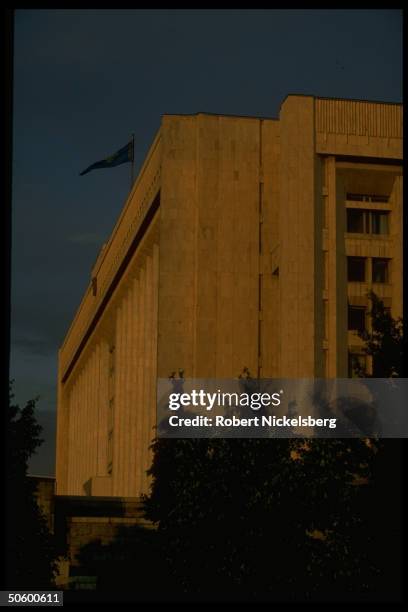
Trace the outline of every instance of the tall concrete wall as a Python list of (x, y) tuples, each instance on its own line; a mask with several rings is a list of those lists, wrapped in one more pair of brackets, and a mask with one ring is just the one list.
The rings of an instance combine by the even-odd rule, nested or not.
[[(175, 116), (165, 117), (163, 123), (163, 162), (160, 225), (160, 263), (158, 372), (162, 378), (182, 367), (186, 376), (205, 377), (236, 377), (247, 367), (255, 377), (260, 371), (265, 352), (264, 372), (277, 373), (278, 351), (271, 341), (276, 345), (279, 316), (277, 309), (278, 289), (275, 278), (271, 278), (272, 253), (278, 247), (279, 149), (279, 123), (271, 120), (203, 115), (193, 117)], [(260, 327), (265, 309), (265, 342), (262, 346)], [(272, 326), (273, 341), (268, 325), (270, 321)]]
[(315, 330), (316, 326), (315, 279), (316, 256), (315, 245), (320, 243), (321, 237), (318, 231), (316, 204), (315, 199), (320, 187), (316, 183), (316, 168), (314, 110), (314, 99), (306, 97), (289, 96), (282, 107), (280, 116), (281, 130), (280, 168), (280, 272), (279, 276), (280, 290), (281, 376), (289, 378), (313, 378), (315, 374)]

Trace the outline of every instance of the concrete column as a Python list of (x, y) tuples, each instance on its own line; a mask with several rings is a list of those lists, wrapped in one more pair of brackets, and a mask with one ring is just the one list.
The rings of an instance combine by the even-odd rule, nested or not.
[(162, 121), (161, 138), (162, 156), (160, 222), (160, 282), (159, 361), (159, 375), (166, 378), (172, 370), (182, 366), (190, 376), (193, 370), (193, 346), (195, 295), (195, 232), (197, 213), (197, 117), (175, 117), (165, 116)]
[(327, 217), (328, 241), (327, 264), (328, 269), (327, 280), (327, 286), (328, 306), (327, 310), (328, 320), (328, 348), (327, 352), (328, 362), (328, 374), (329, 378), (336, 378), (337, 364), (337, 344), (336, 321), (336, 301), (337, 289), (336, 266), (336, 199), (336, 164), (334, 155), (326, 158), (326, 182), (328, 194), (327, 197)]
[(69, 457), (70, 461), (70, 487), (67, 494), (73, 495), (76, 490), (77, 468), (78, 433), (78, 392), (79, 380), (77, 375), (73, 385), (73, 401), (72, 424), (72, 445), (70, 445), (70, 453)]
[(67, 431), (68, 439), (68, 452), (67, 461), (68, 467), (65, 485), (58, 493), (59, 494), (63, 491), (68, 491), (71, 489), (72, 467), (72, 449), (74, 441), (72, 424), (73, 418), (73, 410), (74, 404), (73, 389), (73, 385), (69, 390), (67, 400), (68, 408), (70, 416), (70, 423)]
[(61, 380), (62, 372), (59, 364), (58, 373), (57, 398), (58, 409), (57, 414), (56, 456), (56, 489), (58, 494), (62, 494), (67, 490), (68, 482), (68, 467), (69, 441), (67, 438), (67, 433), (70, 425), (70, 400), (64, 385)]
[(123, 475), (122, 488), (122, 494), (129, 497), (129, 480), (130, 478), (129, 459), (131, 451), (130, 444), (130, 438), (131, 434), (130, 429), (131, 412), (132, 408), (131, 403), (131, 387), (132, 383), (131, 376), (131, 359), (132, 337), (131, 312), (132, 308), (132, 290), (129, 288), (124, 299), (124, 330), (125, 346), (124, 351), (125, 357), (124, 370), (124, 399), (123, 428), (123, 458), (124, 456), (122, 471)]
[(86, 471), (84, 479), (84, 484), (92, 475), (91, 467), (92, 465), (92, 422), (93, 400), (93, 367), (94, 351), (92, 350), (89, 355), (88, 359), (87, 370), (88, 396), (88, 404), (86, 414), (86, 440), (87, 458)]
[(132, 330), (132, 337), (130, 355), (131, 386), (130, 403), (130, 419), (129, 430), (130, 434), (129, 455), (129, 496), (137, 496), (136, 456), (137, 440), (137, 420), (138, 402), (137, 391), (139, 378), (138, 365), (138, 361), (139, 339), (138, 335), (139, 317), (138, 305), (139, 299), (139, 284), (138, 279), (134, 279), (131, 290), (131, 319), (130, 323)]
[(83, 489), (83, 486), (90, 476), (90, 457), (91, 459), (90, 430), (91, 396), (92, 387), (91, 389), (91, 355), (88, 356), (85, 368), (85, 377), (86, 399), (86, 403), (84, 413), (84, 456), (85, 456), (83, 473), (81, 486)]
[(122, 338), (123, 348), (122, 352), (123, 358), (122, 364), (123, 372), (123, 397), (122, 410), (120, 422), (120, 426), (121, 454), (119, 486), (120, 495), (126, 496), (126, 484), (128, 467), (127, 462), (128, 458), (127, 445), (128, 434), (127, 429), (128, 397), (128, 383), (129, 379), (128, 372), (128, 353), (129, 341), (128, 326), (129, 306), (128, 308), (129, 296), (127, 291), (123, 298), (122, 334)]
[(390, 199), (392, 209), (391, 213), (390, 234), (392, 239), (393, 249), (390, 275), (392, 286), (392, 308), (391, 312), (393, 317), (403, 317), (403, 176), (396, 176)]
[(152, 357), (152, 291), (153, 284), (152, 271), (153, 266), (151, 256), (146, 256), (146, 263), (145, 286), (145, 322), (144, 331), (145, 337), (144, 360), (144, 371), (145, 375), (143, 383), (144, 392), (143, 411), (144, 415), (143, 424), (143, 451), (142, 468), (143, 472), (142, 485), (142, 492), (147, 494), (148, 480), (146, 472), (149, 466), (149, 451), (148, 447), (152, 437), (150, 429), (151, 393), (151, 385), (152, 369), (151, 365)]
[(144, 365), (144, 353), (145, 341), (144, 326), (146, 313), (145, 308), (145, 268), (140, 269), (139, 284), (138, 307), (139, 318), (138, 323), (138, 345), (137, 368), (138, 374), (137, 379), (136, 428), (137, 432), (136, 437), (136, 469), (137, 495), (141, 494), (143, 479), (143, 467), (142, 463), (143, 453), (143, 445), (145, 442), (143, 435), (145, 407), (144, 400), (144, 380), (145, 376)]
[(83, 416), (85, 404), (84, 383), (84, 371), (82, 367), (79, 377), (78, 400), (78, 417), (77, 421), (78, 433), (78, 446), (77, 444), (78, 451), (75, 458), (76, 464), (75, 490), (77, 495), (83, 493), (81, 489), (82, 469), (84, 458), (83, 452), (84, 444), (84, 437)]
[(80, 447), (78, 457), (77, 459), (79, 464), (79, 479), (77, 484), (78, 488), (78, 494), (84, 495), (82, 486), (83, 484), (86, 465), (86, 422), (87, 400), (87, 378), (86, 365), (84, 365), (81, 377), (81, 390), (79, 408), (79, 417), (80, 439)]
[(92, 412), (92, 421), (91, 426), (92, 430), (92, 453), (91, 476), (95, 477), (97, 473), (98, 440), (98, 397), (99, 375), (99, 353), (100, 349), (99, 344), (96, 344), (93, 355), (93, 371), (92, 375), (93, 383)]
[(73, 460), (74, 472), (73, 485), (74, 489), (72, 494), (77, 494), (79, 478), (79, 455), (81, 442), (80, 435), (80, 401), (82, 386), (82, 374), (79, 369), (76, 376), (76, 381), (75, 385), (76, 389), (75, 414), (75, 424), (74, 428), (75, 434), (75, 445), (74, 443), (75, 454)]
[(117, 307), (116, 318), (116, 329), (115, 352), (116, 359), (115, 376), (115, 395), (113, 441), (113, 449), (112, 492), (114, 496), (120, 495), (120, 489), (119, 485), (121, 460), (122, 453), (121, 444), (121, 424), (123, 401), (123, 363), (124, 359), (123, 350), (123, 328), (122, 324), (123, 318), (123, 306), (122, 303)]
[(88, 382), (87, 361), (85, 361), (82, 378), (82, 394), (80, 408), (80, 420), (81, 442), (81, 446), (79, 459), (80, 467), (80, 480), (78, 484), (81, 494), (84, 495), (83, 484), (85, 479), (87, 460), (87, 445), (86, 418), (88, 406)]
[(79, 410), (79, 414), (80, 440), (81, 442), (78, 456), (79, 470), (78, 493), (79, 494), (83, 495), (83, 485), (85, 472), (86, 462), (86, 422), (87, 400), (87, 377), (86, 366), (84, 366), (82, 374), (82, 380), (81, 384), (82, 388), (80, 397)]
[(107, 472), (107, 446), (108, 426), (107, 422), (108, 406), (109, 399), (108, 394), (109, 366), (109, 346), (106, 340), (101, 340), (100, 344), (99, 357), (98, 380), (98, 398), (97, 413), (98, 417), (97, 421), (98, 427), (97, 456), (97, 476), (106, 476)]
[[(159, 248), (156, 243), (153, 247), (152, 270), (152, 279), (151, 288), (152, 296), (151, 319), (151, 342), (150, 361), (151, 365), (149, 413), (149, 446), (156, 436), (157, 412), (156, 413), (157, 377), (157, 344), (158, 312), (158, 290), (159, 268)], [(151, 467), (153, 456), (152, 450), (148, 448), (147, 459), (147, 468)], [(149, 492), (151, 479), (149, 476), (147, 482), (147, 489)]]
[(72, 436), (72, 441), (70, 441), (70, 451), (69, 455), (70, 467), (70, 479), (69, 490), (65, 493), (72, 495), (76, 491), (77, 481), (77, 467), (78, 445), (78, 391), (79, 381), (77, 376), (73, 384), (72, 395), (73, 400), (72, 405), (72, 423), (70, 429)]
[(295, 96), (289, 96), (282, 105), (280, 116), (281, 127), (280, 186), (280, 260), (279, 273), (280, 291), (281, 371), (281, 376), (289, 378), (313, 378), (315, 374), (315, 299), (316, 250), (321, 241), (321, 233), (317, 233), (316, 196), (321, 199), (322, 195), (316, 193), (316, 166), (314, 112), (314, 98)]
[(347, 277), (344, 232), (345, 232), (345, 194), (342, 182), (336, 174), (336, 164), (334, 156), (329, 156), (326, 162), (326, 179), (328, 194), (327, 222), (328, 226), (328, 285), (327, 289), (328, 297), (328, 373), (330, 378), (347, 377)]
[(79, 458), (81, 449), (80, 444), (80, 427), (81, 405), (81, 387), (82, 379), (78, 374), (75, 383), (75, 389), (74, 432), (75, 440), (73, 449), (74, 455), (72, 459), (72, 463), (74, 467), (72, 486), (71, 495), (75, 495), (78, 493), (79, 471)]
[(79, 396), (78, 409), (79, 446), (78, 453), (76, 458), (78, 466), (77, 489), (77, 494), (83, 494), (82, 486), (85, 460), (86, 459), (85, 452), (85, 424), (84, 417), (86, 410), (86, 395), (85, 372), (85, 368), (83, 368), (81, 374), (81, 384)]

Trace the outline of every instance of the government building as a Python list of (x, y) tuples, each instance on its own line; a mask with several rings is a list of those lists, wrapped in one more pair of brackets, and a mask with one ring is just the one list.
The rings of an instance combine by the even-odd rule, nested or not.
[(150, 444), (155, 434), (157, 378), (166, 378), (182, 370), (187, 378), (235, 378), (246, 368), (258, 378), (344, 378), (352, 375), (355, 364), (366, 361), (358, 331), (370, 326), (368, 291), (372, 288), (395, 318), (402, 315), (402, 105), (290, 95), (283, 102), (277, 119), (206, 114), (163, 116), (159, 130), (110, 237), (90, 272), (89, 285), (59, 352), (56, 496), (89, 496), (136, 498), (149, 491), (148, 469), (152, 458)]

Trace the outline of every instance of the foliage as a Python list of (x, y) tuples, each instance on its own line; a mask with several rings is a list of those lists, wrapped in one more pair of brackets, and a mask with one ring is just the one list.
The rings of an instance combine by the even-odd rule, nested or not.
[(9, 400), (9, 407), (7, 415), (6, 462), (6, 527), (7, 588), (20, 589), (44, 589), (52, 587), (56, 566), (55, 560), (58, 554), (53, 538), (49, 532), (46, 520), (38, 506), (34, 496), (34, 483), (27, 478), (28, 460), (43, 441), (40, 437), (42, 427), (36, 422), (35, 411), (38, 398), (29, 400), (23, 409), (13, 403), (12, 385), (10, 383)]
[(359, 332), (359, 336), (364, 340), (365, 344), (364, 352), (373, 357), (373, 369), (371, 377), (362, 367), (356, 368), (357, 374), (364, 377), (385, 378), (402, 376), (403, 354), (403, 322), (402, 318), (398, 318), (394, 319), (384, 305), (383, 301), (372, 291), (367, 294), (371, 302), (371, 309), (369, 313), (371, 321), (371, 331), (364, 330)]
[(75, 574), (79, 576), (96, 576), (96, 589), (100, 592), (112, 592), (120, 597), (122, 593), (126, 595), (137, 595), (138, 601), (167, 600), (168, 590), (171, 584), (165, 584), (167, 578), (166, 569), (162, 564), (163, 552), (160, 546), (160, 539), (155, 530), (137, 524), (119, 526), (112, 540), (108, 533), (102, 538), (96, 538), (84, 545), (76, 556), (78, 564), (75, 568)]
[(309, 440), (306, 449), (303, 440), (271, 439), (158, 439), (153, 443), (154, 459), (150, 472), (154, 479), (151, 494), (146, 500), (147, 516), (159, 524), (159, 531), (165, 540), (169, 570), (182, 592), (204, 597), (213, 597), (287, 600), (316, 598), (334, 593), (351, 592), (359, 585), (365, 584), (367, 589), (377, 573), (362, 550), (354, 548), (353, 534), (361, 528), (362, 518), (356, 510), (361, 490), (353, 484), (355, 473), (369, 477), (369, 458), (372, 450), (361, 440)]

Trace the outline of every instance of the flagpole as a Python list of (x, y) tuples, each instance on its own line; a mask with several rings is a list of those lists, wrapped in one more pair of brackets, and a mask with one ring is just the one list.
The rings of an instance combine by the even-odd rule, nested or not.
[(132, 133), (132, 151), (131, 170), (131, 174), (130, 181), (131, 179), (130, 190), (131, 190), (133, 186), (134, 176), (134, 133)]

